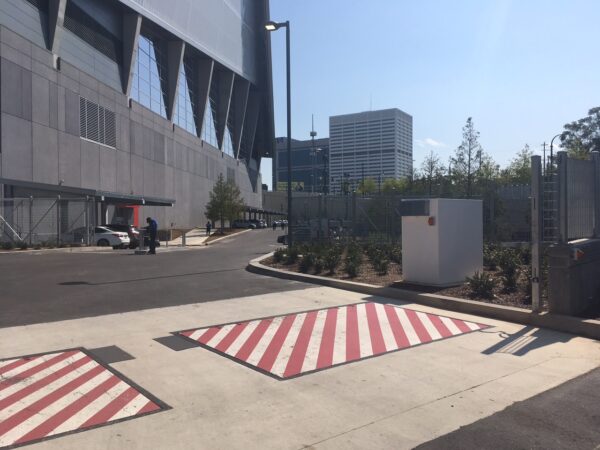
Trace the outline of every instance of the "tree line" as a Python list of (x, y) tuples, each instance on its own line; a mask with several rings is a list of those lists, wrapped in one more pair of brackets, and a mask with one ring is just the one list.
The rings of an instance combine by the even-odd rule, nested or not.
[[(428, 195), (460, 197), (484, 197), (491, 188), (504, 185), (518, 185), (529, 184), (531, 179), (531, 159), (533, 152), (527, 143), (518, 151), (506, 167), (502, 168), (484, 149), (479, 141), (480, 133), (476, 130), (473, 119), (469, 116), (462, 130), (462, 141), (446, 164), (432, 150), (424, 159), (419, 170), (414, 169), (410, 176), (399, 179), (385, 179), (380, 187), (373, 179), (360, 180), (356, 192), (360, 194), (371, 194), (380, 191), (385, 194)], [(567, 151), (570, 157), (586, 159), (592, 151), (600, 151), (600, 107), (591, 108), (586, 117), (566, 124), (560, 137), (561, 149)]]

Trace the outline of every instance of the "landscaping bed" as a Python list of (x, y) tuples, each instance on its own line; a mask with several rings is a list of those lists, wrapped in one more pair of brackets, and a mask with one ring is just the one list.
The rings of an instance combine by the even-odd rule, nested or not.
[(484, 251), (484, 271), (476, 274), (459, 286), (440, 288), (417, 285), (403, 282), (402, 278), (401, 249), (398, 244), (349, 241), (344, 243), (299, 244), (291, 249), (281, 248), (276, 251), (273, 256), (261, 261), (265, 265), (279, 269), (380, 286), (386, 286), (485, 302), (494, 304), (531, 309), (531, 293), (529, 268), (530, 258), (528, 249), (519, 249), (505, 248), (493, 245), (486, 245)]

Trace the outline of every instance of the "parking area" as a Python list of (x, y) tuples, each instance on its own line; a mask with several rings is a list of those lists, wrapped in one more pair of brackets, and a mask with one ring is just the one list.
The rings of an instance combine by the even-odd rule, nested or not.
[[(36, 441), (36, 447), (52, 449), (241, 448), (299, 449), (304, 448), (412, 448), (490, 419), (509, 407), (570, 381), (600, 366), (600, 345), (595, 341), (555, 332), (334, 289), (255, 275), (244, 270), (248, 261), (276, 247), (277, 231), (253, 230), (210, 247), (186, 251), (159, 252), (155, 257), (130, 255), (127, 251), (81, 254), (13, 254), (0, 257), (2, 278), (0, 328), (0, 448)], [(555, 419), (578, 427), (577, 414), (570, 411), (568, 416)], [(452, 442), (462, 442), (460, 435), (450, 434)], [(550, 425), (547, 429), (560, 434), (562, 428)], [(530, 420), (541, 420), (543, 412)]]

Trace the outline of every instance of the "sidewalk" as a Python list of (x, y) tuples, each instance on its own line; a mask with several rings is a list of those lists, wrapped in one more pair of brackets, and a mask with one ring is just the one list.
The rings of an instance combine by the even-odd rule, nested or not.
[[(502, 410), (516, 401), (525, 400), (598, 367), (600, 355), (598, 342), (565, 334), (411, 304), (402, 305), (415, 310), (483, 323), (490, 328), (343, 365), (290, 380), (279, 381), (206, 349), (196, 346), (180, 348), (167, 346), (174, 341), (171, 332), (329, 307), (339, 307), (357, 302), (374, 301), (386, 303), (387, 299), (323, 287), (312, 287), (307, 289), (52, 323), (0, 329), (0, 359), (78, 347), (91, 348), (116, 346), (134, 359), (115, 360), (110, 366), (172, 408), (155, 414), (67, 435), (37, 444), (40, 449), (134, 449), (232, 448), (297, 449), (306, 447), (320, 449), (411, 448)], [(240, 337), (255, 336), (250, 357), (258, 361), (272, 346), (249, 328)], [(96, 413), (95, 404), (80, 410), (77, 402), (72, 408), (76, 413), (69, 421), (79, 423)], [(369, 324), (358, 319), (358, 329), (368, 333)], [(274, 328), (260, 329), (264, 336), (273, 337)], [(309, 350), (314, 346), (307, 340), (304, 344)]]
[[(200, 246), (204, 246), (206, 241), (210, 237), (206, 235), (206, 228), (194, 228), (185, 234), (186, 240), (186, 247)], [(165, 243), (165, 246), (182, 246), (182, 237), (179, 237)]]

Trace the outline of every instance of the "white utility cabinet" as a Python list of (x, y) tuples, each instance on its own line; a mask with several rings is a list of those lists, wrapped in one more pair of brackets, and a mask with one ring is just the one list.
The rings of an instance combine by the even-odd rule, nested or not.
[(413, 283), (440, 286), (451, 286), (463, 283), (466, 277), (482, 270), (483, 262), (483, 216), (481, 200), (451, 199), (428, 199), (429, 208), (419, 213), (424, 215), (402, 215), (402, 268), (404, 281)]

